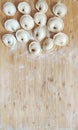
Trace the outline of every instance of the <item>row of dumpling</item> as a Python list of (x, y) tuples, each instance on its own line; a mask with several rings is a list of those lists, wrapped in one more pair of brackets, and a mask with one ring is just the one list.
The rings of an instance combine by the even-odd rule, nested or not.
[[(36, 9), (40, 12), (35, 13), (34, 18), (30, 15), (31, 9), (30, 5), (26, 2), (20, 2), (18, 5), (18, 9), (23, 15), (21, 17), (19, 22), (15, 19), (9, 19), (5, 21), (4, 26), (6, 30), (12, 33), (13, 32), (16, 34), (5, 34), (2, 36), (2, 40), (5, 45), (11, 47), (16, 45), (18, 40), (19, 43), (26, 44), (29, 42), (30, 42), (29, 47), (29, 51), (30, 53), (35, 55), (39, 54), (42, 50), (47, 51), (52, 50), (55, 45), (62, 46), (66, 45), (68, 42), (68, 36), (64, 33), (60, 32), (64, 29), (64, 23), (62, 19), (66, 14), (67, 13), (67, 9), (66, 5), (62, 3), (58, 3), (55, 5), (54, 5), (53, 9), (52, 9), (55, 16), (50, 18), (47, 23), (47, 18), (46, 13), (48, 10), (48, 5), (46, 1), (47, 0), (38, 0), (36, 4)], [(16, 12), (16, 8), (14, 4), (10, 2), (6, 2), (3, 7), (3, 12), (8, 16), (14, 16)], [(51, 38), (48, 34), (52, 33), (53, 33), (53, 37)], [(39, 25), (37, 26), (39, 27), (34, 28), (35, 24)], [(43, 41), (43, 43), (41, 46), (41, 41)], [(32, 37), (31, 34), (31, 30), (32, 32)]]

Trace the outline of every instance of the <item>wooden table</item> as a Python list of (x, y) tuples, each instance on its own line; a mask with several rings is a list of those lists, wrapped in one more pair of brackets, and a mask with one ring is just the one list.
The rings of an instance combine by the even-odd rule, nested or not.
[[(9, 18), (4, 15), (2, 11), (2, 7), (5, 2), (9, 0), (4, 0), (0, 0), (0, 35), (1, 33), (0, 40), (0, 130), (64, 130), (78, 130), (78, 75), (78, 51), (78, 1), (76, 0), (61, 0), (67, 5), (68, 9), (68, 13), (66, 17), (64, 18), (65, 26), (64, 32), (68, 34), (69, 38), (69, 43), (67, 46), (60, 49), (57, 49), (57, 51), (50, 55), (44, 56), (43, 55), (38, 58), (30, 58), (32, 57), (26, 55), (26, 48), (17, 48), (19, 49), (13, 51), (4, 46), (2, 42), (1, 41), (1, 36), (6, 33), (7, 33), (3, 26), (5, 20)], [(51, 12), (51, 8), (56, 1), (57, 0), (47, 0), (49, 7), (50, 7), (47, 14), (48, 18), (54, 15)], [(36, 0), (25, 0), (23, 1), (28, 1), (33, 9), (31, 15), (33, 16), (36, 11), (35, 8), (35, 4)], [(19, 20), (21, 14), (17, 11), (15, 18)], [(17, 7), (17, 5), (21, 0), (10, 0), (11, 1), (15, 3)]]

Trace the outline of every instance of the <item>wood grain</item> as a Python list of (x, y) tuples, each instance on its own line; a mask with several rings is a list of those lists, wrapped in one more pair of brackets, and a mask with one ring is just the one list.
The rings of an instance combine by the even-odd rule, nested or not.
[[(28, 130), (56, 130), (56, 129), (60, 130), (60, 128), (68, 130), (67, 128), (74, 130), (78, 130), (78, 97), (78, 69), (76, 68), (63, 57), (60, 61), (61, 62), (53, 62), (50, 58), (45, 56), (45, 58), (34, 59), (29, 57), (25, 55), (25, 48), (19, 49), (14, 52), (10, 51), (7, 47), (4, 46), (1, 40), (1, 36), (6, 33), (7, 33), (3, 26), (4, 21), (9, 18), (4, 15), (2, 11), (2, 8), (3, 4), (8, 0), (0, 0), (0, 35), (1, 33), (0, 40), (0, 124), (1, 130), (5, 130), (13, 128), (15, 130)], [(68, 9), (68, 13), (66, 17), (64, 18), (65, 26), (64, 32), (68, 34), (69, 38), (69, 46), (73, 45), (73, 49), (78, 47), (78, 1), (76, 0), (61, 0), (67, 5)], [(51, 8), (55, 2), (58, 2), (55, 0), (47, 0), (49, 7), (50, 7), (47, 14), (48, 18), (54, 15), (51, 12)], [(29, 2), (32, 8), (32, 11), (31, 15), (33, 16), (35, 12), (36, 12), (35, 7), (36, 0), (23, 0)], [(9, 0), (12, 1), (17, 7), (17, 5), (21, 0)], [(16, 16), (12, 18), (20, 19), (20, 14), (17, 10)]]

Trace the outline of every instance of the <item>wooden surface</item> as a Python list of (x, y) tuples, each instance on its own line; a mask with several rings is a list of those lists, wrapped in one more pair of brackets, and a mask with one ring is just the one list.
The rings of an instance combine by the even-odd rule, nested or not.
[[(34, 59), (29, 57), (25, 55), (25, 48), (19, 49), (17, 51), (13, 52), (3, 45), (3, 44), (0, 39), (0, 130), (64, 130), (78, 130), (78, 76), (78, 68), (73, 66), (74, 62), (73, 60), (72, 65), (64, 56), (60, 59), (56, 60), (56, 62), (53, 61), (52, 56), (42, 57), (38, 59)], [(78, 1), (76, 0), (63, 0), (63, 2), (67, 4), (68, 9), (68, 13), (66, 17), (64, 18), (65, 26), (64, 32), (68, 33), (69, 39), (69, 49), (71, 45), (72, 50), (70, 48), (70, 52), (75, 48), (77, 49), (78, 45)], [(0, 0), (0, 32), (1, 36), (6, 33), (6, 32), (3, 26), (4, 21), (10, 17), (7, 17), (3, 14), (2, 9), (3, 4), (8, 0)], [(57, 0), (47, 0), (49, 7), (50, 7), (48, 11), (47, 16), (52, 17), (51, 8), (56, 1)], [(34, 5), (36, 1), (37, 0), (24, 0), (29, 2), (32, 7), (32, 16), (36, 11)], [(17, 7), (17, 5), (21, 0), (9, 0), (15, 3)], [(17, 12), (15, 18), (19, 20), (21, 14)], [(63, 53), (67, 53), (66, 57), (68, 57), (68, 54), (66, 48), (65, 49), (66, 52)], [(57, 55), (59, 55), (58, 52)], [(74, 55), (73, 58), (75, 58)]]

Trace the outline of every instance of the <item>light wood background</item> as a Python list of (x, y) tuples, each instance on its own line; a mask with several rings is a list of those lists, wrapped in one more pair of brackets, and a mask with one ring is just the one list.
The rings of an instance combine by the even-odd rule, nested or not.
[[(4, 44), (0, 41), (0, 130), (64, 130), (78, 130), (78, 76), (78, 69), (76, 68), (69, 62), (64, 58), (62, 58), (59, 63), (59, 58), (57, 62), (52, 62), (54, 61), (50, 58), (45, 56), (44, 58), (35, 59), (28, 57), (30, 56), (25, 56), (25, 48), (19, 49), (17, 51), (13, 52), (3, 45)], [(72, 43), (73, 45), (73, 49), (78, 47), (78, 0), (63, 0), (63, 2), (67, 5), (68, 9), (68, 13), (66, 17), (64, 18), (65, 26), (64, 32), (68, 34), (69, 38), (69, 45), (70, 47)], [(2, 11), (2, 7), (3, 5), (6, 1), (10, 1), (14, 2), (16, 6), (21, 0), (0, 0), (0, 38), (3, 34), (7, 33), (4, 28), (3, 25), (4, 21), (9, 18), (4, 15)], [(51, 8), (56, 1), (57, 0), (47, 0), (49, 7), (50, 7), (48, 11), (47, 16), (50, 17), (54, 14), (51, 13)], [(35, 8), (35, 4), (36, 0), (23, 0), (29, 2), (32, 8), (32, 12), (31, 15), (33, 16), (36, 11)], [(19, 20), (21, 14), (17, 11), (15, 18)]]

